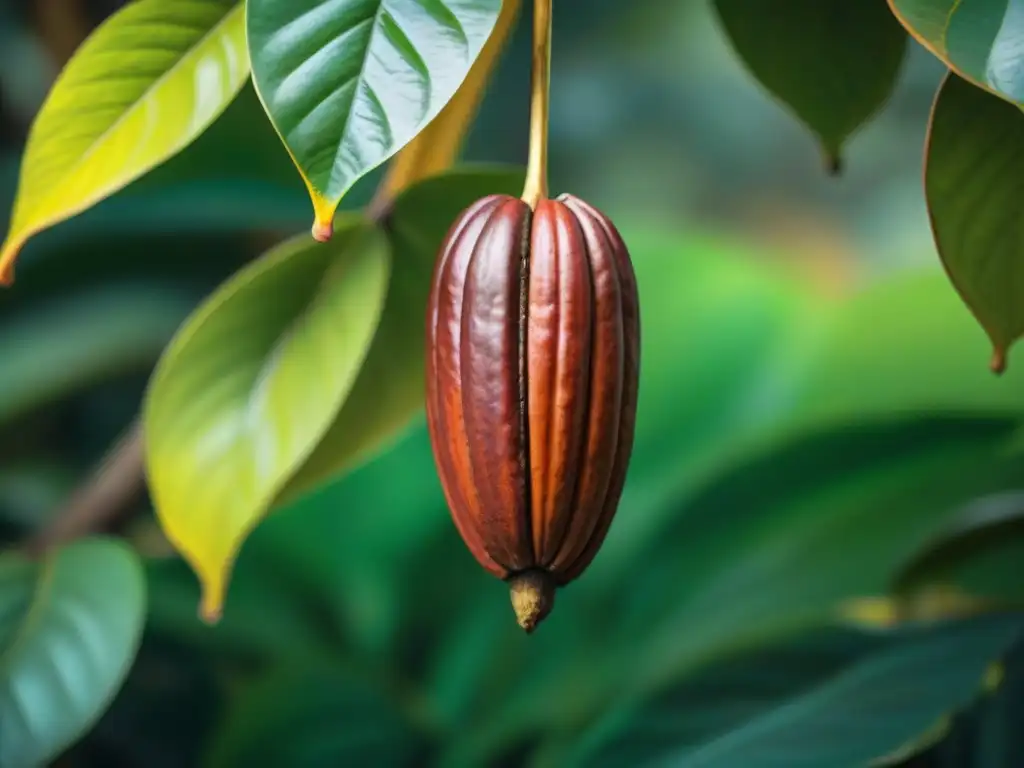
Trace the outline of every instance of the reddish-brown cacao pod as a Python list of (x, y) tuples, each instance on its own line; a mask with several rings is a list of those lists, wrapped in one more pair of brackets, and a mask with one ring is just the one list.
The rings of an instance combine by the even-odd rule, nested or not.
[(471, 552), (486, 570), (509, 582), (519, 623), (529, 632), (552, 609), (555, 588), (574, 580), (589, 565), (603, 541), (618, 506), (632, 449), (638, 386), (640, 327), (636, 280), (628, 251), (615, 227), (600, 211), (570, 195), (541, 200), (533, 210), (519, 198), (494, 194), (468, 207), (452, 225), (437, 258), (427, 316), (427, 416), (434, 457), (453, 521)]

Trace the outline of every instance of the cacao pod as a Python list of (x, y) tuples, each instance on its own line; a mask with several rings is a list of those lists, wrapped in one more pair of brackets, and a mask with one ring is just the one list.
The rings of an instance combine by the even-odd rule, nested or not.
[(633, 442), (638, 383), (640, 330), (637, 288), (630, 256), (617, 230), (601, 212), (571, 195), (541, 200), (534, 210), (519, 198), (494, 194), (471, 205), (454, 222), (439, 252), (432, 283), (427, 318), (427, 417), (434, 458), (452, 518), (467, 547), (486, 570), (509, 583), (519, 624), (529, 633), (551, 611), (555, 589), (578, 577), (594, 558), (612, 522), (623, 488)]

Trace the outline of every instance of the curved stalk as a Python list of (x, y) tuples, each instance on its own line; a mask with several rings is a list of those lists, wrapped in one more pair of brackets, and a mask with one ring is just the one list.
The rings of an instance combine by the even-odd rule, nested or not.
[(527, 174), (522, 199), (532, 208), (548, 196), (548, 138), (551, 42), (552, 30), (551, 10), (552, 0), (535, 0), (534, 5), (529, 147)]

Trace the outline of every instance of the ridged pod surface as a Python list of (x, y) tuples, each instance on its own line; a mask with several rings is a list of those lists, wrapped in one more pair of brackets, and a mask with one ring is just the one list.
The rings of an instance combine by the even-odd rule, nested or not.
[(626, 245), (606, 215), (571, 195), (540, 201), (534, 210), (518, 198), (494, 194), (467, 207), (452, 226), (438, 255), (427, 312), (427, 416), (434, 457), (453, 521), (472, 554), (493, 575), (509, 581), (519, 623), (529, 632), (552, 609), (554, 590), (579, 576), (596, 556), (612, 521), (622, 492), (633, 442), (638, 387), (640, 328), (636, 280)]

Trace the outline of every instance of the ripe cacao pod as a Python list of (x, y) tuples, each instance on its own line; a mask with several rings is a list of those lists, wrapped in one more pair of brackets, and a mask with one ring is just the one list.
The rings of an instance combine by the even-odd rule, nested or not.
[(427, 317), (427, 418), (435, 462), (454, 523), (471, 552), (486, 570), (509, 583), (519, 624), (530, 633), (552, 608), (555, 589), (578, 577), (590, 563), (604, 540), (621, 496), (633, 442), (639, 370), (639, 312), (636, 282), (630, 256), (617, 230), (601, 212), (571, 195), (541, 200), (534, 209), (518, 198), (497, 194), (477, 201), (456, 218), (440, 250), (434, 272)]

